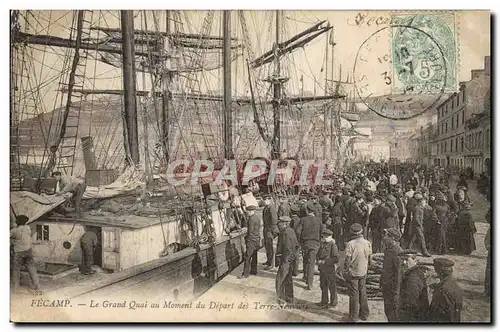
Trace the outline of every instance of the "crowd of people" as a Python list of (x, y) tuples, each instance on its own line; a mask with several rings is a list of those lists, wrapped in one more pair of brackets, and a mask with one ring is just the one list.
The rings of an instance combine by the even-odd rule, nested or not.
[[(434, 257), (434, 269), (441, 282), (435, 287), (431, 303), (428, 297), (426, 280), (418, 262), (419, 256), (441, 255), (450, 253), (468, 255), (476, 249), (474, 235), (476, 228), (470, 211), (471, 205), (465, 176), (461, 176), (454, 192), (450, 189), (451, 171), (440, 167), (428, 168), (413, 164), (404, 164), (391, 168), (386, 164), (355, 164), (340, 174), (331, 174), (334, 185), (308, 188), (299, 191), (299, 195), (287, 195), (287, 190), (278, 191), (275, 195), (268, 194), (263, 196), (264, 206), (262, 213), (263, 233), (263, 243), (266, 253), (265, 270), (277, 265), (276, 288), (279, 301), (290, 303), (294, 299), (292, 277), (298, 275), (300, 257), (303, 262), (302, 279), (308, 290), (312, 289), (316, 264), (320, 275), (321, 300), (318, 305), (328, 307), (337, 306), (336, 266), (342, 266), (342, 274), (346, 281), (349, 295), (349, 321), (367, 320), (369, 316), (366, 288), (366, 275), (374, 253), (384, 253), (383, 272), (380, 281), (387, 321), (433, 321), (454, 322), (459, 321), (462, 307), (462, 292), (452, 277), (454, 262), (448, 258)], [(261, 219), (255, 212), (257, 207), (246, 207), (251, 216), (248, 220), (247, 252), (245, 257), (243, 279), (257, 273), (257, 252), (259, 248)], [(489, 294), (489, 279), (486, 275), (485, 292)], [(278, 238), (276, 251), (272, 240)]]

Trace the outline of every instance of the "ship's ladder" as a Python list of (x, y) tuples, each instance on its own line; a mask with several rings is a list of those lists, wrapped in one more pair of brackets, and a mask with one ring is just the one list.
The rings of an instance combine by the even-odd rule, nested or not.
[(67, 93), (66, 112), (62, 122), (63, 126), (61, 140), (59, 146), (58, 170), (67, 175), (73, 175), (76, 158), (76, 149), (78, 141), (78, 134), (81, 110), (85, 101), (85, 94), (83, 92), (85, 80), (87, 61), (90, 49), (80, 49), (80, 43), (87, 42), (90, 38), (90, 31), (92, 24), (93, 11), (89, 10), (79, 10), (77, 16), (77, 24), (71, 28), (71, 35), (76, 36), (76, 45), (73, 63), (70, 74), (68, 83), (61, 82), (62, 88), (61, 90)]

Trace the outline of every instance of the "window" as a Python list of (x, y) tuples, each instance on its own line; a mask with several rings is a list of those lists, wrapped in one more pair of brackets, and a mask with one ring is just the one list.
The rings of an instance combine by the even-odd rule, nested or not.
[(465, 88), (462, 92), (462, 102), (465, 103)]
[(490, 129), (487, 129), (486, 132), (486, 147), (489, 148), (490, 146)]
[(39, 241), (49, 241), (49, 226), (47, 225), (36, 225), (36, 240)]
[(453, 114), (451, 121), (451, 130), (455, 129), (454, 128), (455, 121), (455, 117)]
[(446, 121), (445, 126), (445, 132), (448, 132), (448, 121)]
[(455, 107), (455, 100), (453, 96), (452, 99), (452, 111)]
[(453, 152), (453, 140), (450, 140), (450, 152)]
[(484, 143), (483, 139), (484, 135), (483, 137), (483, 133), (481, 130), (479, 133), (479, 142), (480, 148), (483, 148), (483, 143)]
[(464, 151), (464, 139), (462, 136), (460, 140), (461, 144), (460, 142), (461, 146), (461, 151)]
[(464, 114), (465, 110), (462, 110), (462, 122), (460, 123), (464, 124), (465, 118), (465, 112)]
[(445, 141), (444, 144), (444, 151), (446, 154), (447, 150), (447, 141)]

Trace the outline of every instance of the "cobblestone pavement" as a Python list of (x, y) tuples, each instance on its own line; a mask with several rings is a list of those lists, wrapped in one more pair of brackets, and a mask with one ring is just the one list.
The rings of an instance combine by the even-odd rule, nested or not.
[[(236, 269), (198, 299), (202, 302), (216, 306), (216, 302), (227, 303), (235, 302), (234, 309), (211, 310), (210, 315), (198, 318), (214, 321), (303, 322), (339, 322), (348, 314), (348, 295), (339, 294), (339, 303), (335, 308), (325, 309), (319, 308), (314, 304), (320, 301), (321, 294), (319, 286), (319, 277), (315, 275), (314, 286), (312, 290), (305, 290), (305, 284), (300, 280), (301, 274), (294, 281), (294, 289), (297, 307), (281, 309), (276, 307), (275, 284), (275, 277), (276, 269), (269, 271), (263, 271), (263, 265), (259, 263), (258, 275), (245, 279), (236, 278), (242, 273), (243, 263)], [(482, 296), (484, 289), (484, 275), (486, 263), (487, 252), (484, 245), (484, 237), (489, 226), (485, 223), (484, 216), (487, 211), (489, 204), (484, 197), (477, 192), (475, 182), (470, 181), (469, 186), (470, 190), (469, 194), (473, 204), (472, 214), (476, 224), (477, 232), (475, 236), (477, 250), (468, 256), (450, 254), (439, 256), (450, 258), (455, 262), (454, 275), (465, 296), (462, 314), (462, 321), (471, 322), (490, 322), (490, 299)], [(370, 313), (369, 322), (386, 322), (382, 300), (369, 301)], [(259, 262), (265, 262), (265, 254), (262, 249), (259, 253)], [(419, 259), (424, 262), (432, 262), (432, 257)], [(237, 308), (241, 304), (247, 304), (249, 308)], [(455, 183), (451, 183), (451, 188), (455, 190)]]

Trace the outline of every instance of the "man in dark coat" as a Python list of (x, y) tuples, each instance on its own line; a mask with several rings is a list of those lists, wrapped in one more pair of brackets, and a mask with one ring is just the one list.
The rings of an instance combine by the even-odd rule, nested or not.
[(380, 284), (384, 301), (384, 312), (389, 322), (398, 322), (400, 288), (402, 276), (402, 267), (400, 261), (399, 256), (403, 251), (399, 244), (401, 233), (397, 228), (391, 228), (389, 229), (384, 229), (384, 241), (385, 245), (383, 267), (383, 271), (380, 280)]
[(408, 198), (406, 207), (407, 213), (403, 236), (405, 243), (409, 242), (412, 236), (412, 232), (411, 234), (412, 229), (411, 225), (414, 217), (413, 214), (415, 206), (419, 204), (418, 203), (415, 197), (416, 192), (413, 194), (408, 194), (409, 198)]
[(355, 197), (356, 199), (350, 206), (350, 210), (351, 222), (354, 223), (358, 223), (362, 225), (366, 225), (366, 217), (368, 209), (366, 205), (364, 203), (364, 194), (362, 193), (356, 193)]
[(321, 232), (321, 223), (314, 215), (314, 206), (311, 202), (307, 205), (308, 215), (302, 219), (298, 228), (298, 232), (300, 235), (299, 241), (303, 252), (303, 272), (304, 274), (303, 279), (307, 284), (307, 290), (312, 289), (316, 256), (320, 246)]
[(418, 264), (416, 256), (415, 254), (402, 254), (401, 257), (406, 271), (404, 273), (400, 289), (400, 302), (399, 321), (404, 322), (421, 322), (425, 321), (425, 316), (429, 307), (429, 298), (426, 279), (424, 273)]
[(279, 217), (284, 216), (290, 216), (290, 205), (287, 198), (284, 194), (280, 194), (279, 196), (280, 204), (278, 210), (278, 215)]
[(463, 201), (458, 203), (459, 209), (458, 214), (456, 220), (455, 227), (456, 231), (455, 236), (455, 248), (457, 253), (462, 254), (470, 255), (476, 248), (475, 242), (474, 235), (477, 231), (475, 225), (475, 223), (470, 212), (471, 205), (467, 201)]
[(395, 201), (396, 206), (398, 209), (399, 229), (402, 233), (404, 225), (404, 217), (405, 219), (407, 213), (406, 208), (406, 202), (405, 197), (401, 189), (398, 183), (398, 185), (396, 185), (397, 190), (394, 194), (395, 199), (396, 197), (396, 203)]
[(323, 209), (320, 203), (319, 203), (317, 195), (311, 193), (310, 202), (314, 208), (315, 209), (313, 209), (315, 217), (320, 221), (321, 224), (323, 222), (322, 217), (323, 219)]
[(273, 239), (278, 235), (279, 231), (277, 225), (278, 218), (276, 206), (272, 203), (270, 195), (265, 195), (264, 198), (265, 206), (262, 213), (263, 217), (264, 229), (264, 244), (266, 252), (267, 261), (265, 263), (267, 270), (272, 268), (273, 264), (274, 256), (274, 252)]
[(339, 253), (335, 241), (332, 236), (333, 232), (327, 229), (322, 232), (322, 242), (318, 254), (318, 266), (320, 274), (320, 287), (322, 292), (321, 301), (318, 305), (325, 307), (329, 306), (334, 307), (338, 304), (338, 299), (336, 285), (336, 280), (335, 265), (339, 260)]
[[(290, 209), (291, 217), (291, 221), (290, 226), (295, 232), (297, 239), (300, 239), (299, 227), (301, 219), (299, 216), (300, 208), (298, 205), (291, 205)], [(298, 252), (293, 262), (293, 271), (292, 276), (296, 276), (298, 275), (300, 255), (300, 252)]]
[(424, 214), (424, 209), (426, 204), (425, 200), (421, 194), (415, 194), (415, 198), (419, 203), (414, 209), (412, 222), (410, 226), (412, 229), (411, 231), (412, 235), (408, 247), (410, 250), (417, 239), (421, 247), (422, 252), (423, 256), (428, 257), (432, 256), (428, 252), (425, 239), (423, 222)]
[(243, 273), (242, 278), (248, 278), (250, 274), (255, 275), (257, 274), (257, 253), (260, 247), (261, 237), (260, 239), (261, 217), (255, 214), (256, 206), (251, 205), (246, 208), (246, 210), (249, 216), (247, 233), (245, 238), (246, 242), (246, 249), (245, 256)]
[(80, 267), (80, 272), (85, 275), (94, 274), (96, 271), (91, 268), (94, 262), (94, 251), (97, 244), (98, 238), (97, 240), (97, 235), (86, 226), (85, 227), (85, 232), (80, 239), (80, 243), (82, 252), (82, 263)]
[(399, 230), (399, 224), (398, 209), (395, 203), (396, 203), (396, 199), (393, 195), (389, 194), (387, 197), (386, 207), (385, 212), (386, 213), (385, 217), (383, 221), (382, 228), (383, 229), (395, 228)]
[(343, 232), (344, 216), (343, 205), (340, 199), (337, 199), (333, 207), (332, 212), (332, 230), (334, 238), (339, 250), (343, 250), (344, 248)]
[(385, 211), (385, 198), (379, 196), (380, 203), (373, 208), (370, 214), (369, 219), (369, 226), (371, 231), (372, 237), (373, 252), (376, 253), (380, 252), (382, 247), (382, 223), (384, 219)]
[(280, 230), (276, 252), (276, 265), (279, 267), (276, 275), (276, 290), (278, 301), (282, 302), (293, 303), (294, 298), (292, 277), (293, 271), (293, 262), (299, 248), (299, 244), (294, 231), (289, 225), (291, 218), (287, 216), (281, 216), (279, 220), (278, 226)]
[(434, 267), (440, 281), (435, 288), (430, 306), (426, 316), (426, 321), (433, 322), (461, 322), (461, 313), (463, 306), (463, 292), (453, 278), (452, 274), (454, 262), (445, 258), (436, 258), (434, 261)]
[(321, 195), (319, 199), (319, 204), (321, 205), (322, 209), (323, 218), (323, 222), (330, 216), (334, 203), (330, 197), (328, 196), (332, 193), (328, 190), (324, 190), (321, 194)]

